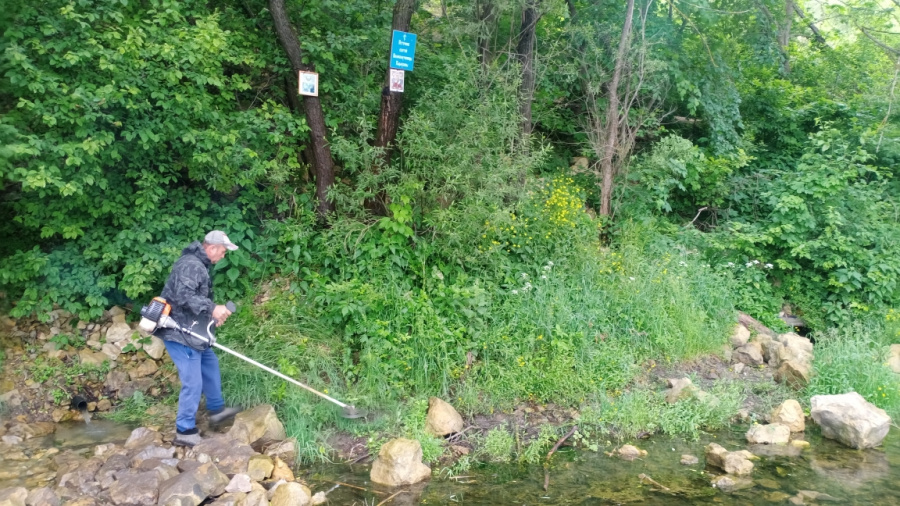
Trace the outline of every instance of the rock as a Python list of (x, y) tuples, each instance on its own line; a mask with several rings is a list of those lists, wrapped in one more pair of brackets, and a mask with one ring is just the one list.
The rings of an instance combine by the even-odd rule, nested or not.
[(310, 501), (310, 505), (315, 506), (326, 503), (328, 500), (326, 494), (321, 491), (313, 495)]
[(733, 348), (739, 348), (747, 344), (750, 338), (750, 330), (742, 324), (738, 323), (735, 326), (730, 339), (732, 344)]
[(1, 395), (0, 396), (0, 404), (7, 407), (16, 408), (20, 407), (23, 401), (23, 397), (17, 389), (13, 389)]
[(900, 374), (900, 344), (892, 344), (889, 350), (889, 354), (887, 364), (892, 370), (894, 372)]
[(106, 330), (106, 343), (117, 343), (131, 339), (135, 332), (126, 322), (116, 322)]
[(273, 458), (278, 457), (288, 465), (292, 466), (295, 462), (297, 455), (296, 440), (292, 438), (289, 438), (282, 441), (275, 442), (265, 449), (264, 454)]
[(97, 402), (96, 410), (99, 411), (103, 412), (108, 411), (111, 409), (112, 405), (110, 400), (108, 399), (102, 399)]
[(426, 432), (439, 437), (445, 436), (459, 432), (463, 429), (463, 422), (462, 418), (453, 406), (439, 398), (432, 396), (429, 400), (429, 408), (427, 414), (425, 425)]
[(251, 447), (241, 442), (237, 441), (226, 435), (216, 435), (205, 438), (199, 443), (193, 447), (194, 454), (206, 454), (215, 459), (218, 467), (222, 472), (231, 475), (239, 473), (247, 473), (250, 458), (257, 454)]
[(808, 441), (802, 440), (792, 440), (789, 444), (794, 447), (802, 450), (810, 447), (810, 443)]
[(833, 439), (853, 448), (859, 449), (876, 447), (880, 444), (889, 431), (891, 420), (885, 411), (868, 402), (855, 391), (847, 394), (835, 395), (821, 395), (813, 396), (811, 400), (811, 417), (821, 427), (823, 436)]
[(173, 458), (175, 453), (175, 448), (170, 446), (160, 446), (153, 444), (146, 446), (135, 453), (131, 458), (130, 463), (132, 467), (139, 467), (143, 461), (153, 459), (166, 459)]
[(141, 378), (134, 381), (129, 381), (123, 384), (117, 394), (119, 399), (127, 399), (133, 396), (134, 392), (147, 392), (152, 386), (154, 382), (152, 378)]
[(209, 504), (211, 506), (245, 506), (246, 497), (247, 493), (237, 492), (229, 492), (217, 497), (216, 500)]
[(67, 488), (81, 495), (91, 496), (95, 496), (99, 493), (100, 489), (99, 483), (95, 481), (96, 474), (103, 464), (103, 460), (97, 457), (93, 457), (83, 462), (74, 469), (59, 476), (57, 484), (59, 488)]
[(743, 363), (749, 366), (758, 366), (763, 364), (764, 362), (761, 345), (757, 342), (750, 342), (734, 350), (733, 360)]
[(746, 434), (746, 438), (750, 444), (786, 444), (790, 439), (790, 428), (786, 425), (778, 423), (773, 423), (765, 425), (755, 424), (750, 428)]
[(271, 480), (278, 480), (293, 481), (295, 478), (291, 469), (286, 463), (276, 456), (273, 462), (274, 466), (271, 472)]
[(792, 361), (785, 361), (780, 364), (774, 376), (775, 381), (786, 384), (794, 388), (799, 389), (808, 385), (810, 376), (810, 365), (805, 364)]
[(267, 404), (261, 404), (251, 409), (240, 413), (236, 415), (232, 426), (228, 433), (231, 438), (257, 448), (261, 448), (275, 441), (283, 440), (286, 436), (284, 428), (271, 405)]
[(311, 492), (309, 488), (297, 482), (288, 482), (279, 486), (273, 495), (270, 502), (270, 506), (305, 506), (309, 504), (311, 497)]
[(15, 446), (21, 443), (24, 440), (18, 436), (9, 435), (5, 435), (0, 437), (0, 441), (2, 441), (5, 445), (10, 446)]
[(686, 378), (676, 379), (671, 378), (667, 379), (668, 388), (665, 393), (665, 399), (667, 403), (673, 404), (680, 400), (688, 399), (694, 397), (697, 389), (689, 378), (685, 377)]
[(25, 502), (28, 496), (28, 490), (23, 487), (14, 487), (0, 490), (0, 506), (26, 506)]
[(9, 428), (8, 433), (10, 435), (20, 437), (25, 440), (37, 437), (45, 436), (54, 433), (56, 429), (56, 424), (49, 422), (33, 422), (31, 423), (19, 423)]
[(790, 399), (785, 401), (773, 410), (770, 418), (770, 422), (783, 424), (788, 426), (791, 432), (803, 432), (805, 429), (805, 416), (802, 408), (796, 400)]
[(158, 371), (158, 367), (155, 361), (151, 360), (144, 360), (139, 363), (137, 367), (129, 371), (129, 375), (132, 380), (146, 377), (152, 375)]
[(731, 493), (742, 489), (749, 488), (753, 486), (752, 480), (746, 478), (742, 478), (726, 475), (718, 476), (712, 479), (711, 484), (713, 487), (721, 490), (726, 493)]
[(114, 392), (119, 390), (127, 383), (128, 379), (128, 374), (122, 371), (112, 370), (107, 373), (105, 384), (107, 389)]
[(251, 479), (249, 475), (243, 473), (239, 473), (234, 475), (225, 489), (226, 492), (237, 492), (248, 493), (252, 491), (251, 483)]
[(144, 352), (153, 359), (157, 360), (161, 359), (165, 351), (165, 346), (163, 340), (155, 336), (150, 336), (150, 343), (144, 345), (143, 348)]
[(422, 450), (419, 442), (415, 440), (397, 438), (383, 445), (371, 469), (370, 477), (373, 482), (393, 487), (413, 484), (429, 478), (432, 470), (422, 462)]
[(274, 464), (271, 457), (264, 455), (254, 455), (249, 460), (247, 468), (247, 474), (255, 481), (262, 481), (270, 476), (274, 468)]
[(685, 454), (681, 456), (680, 464), (685, 465), (694, 465), (698, 463), (699, 463), (699, 459), (695, 456), (687, 454)]
[(110, 343), (105, 343), (101, 345), (100, 351), (108, 357), (108, 359), (114, 361), (118, 359), (121, 353), (121, 349), (114, 344)]
[(784, 346), (777, 351), (777, 359), (779, 363), (789, 360), (801, 363), (811, 363), (813, 355), (813, 347), (810, 340), (795, 333), (786, 333), (778, 336), (776, 340)]
[(109, 360), (109, 358), (105, 353), (99, 352), (95, 352), (86, 348), (82, 348), (78, 353), (80, 360), (81, 364), (85, 365), (94, 366), (98, 366), (102, 365), (104, 361)]
[(738, 475), (743, 475), (750, 474), (754, 466), (751, 460), (757, 458), (753, 454), (745, 450), (730, 452), (720, 445), (716, 443), (709, 443), (706, 448), (706, 456), (707, 464), (725, 471), (726, 473)]
[(157, 431), (144, 427), (140, 427), (133, 430), (127, 441), (126, 441), (123, 448), (132, 449), (142, 448), (150, 445), (162, 445), (162, 435)]
[(801, 490), (788, 501), (792, 504), (808, 504), (808, 501), (813, 502), (844, 502), (843, 500), (834, 497), (827, 494), (808, 490)]
[(812, 470), (819, 475), (818, 479), (823, 479), (829, 482), (838, 484), (846, 490), (862, 488), (868, 490), (872, 490), (891, 478), (894, 469), (885, 452), (879, 451), (858, 451), (856, 452), (835, 452), (823, 455), (813, 452), (807, 457)]
[(109, 491), (110, 497), (116, 505), (131, 505), (138, 506), (156, 503), (158, 494), (159, 477), (156, 471), (145, 471), (147, 472), (127, 473), (119, 473), (117, 476), (117, 481), (110, 486)]
[(40, 487), (29, 492), (25, 504), (27, 506), (60, 506), (61, 502), (56, 493), (48, 487)]
[(739, 375), (744, 371), (745, 365), (745, 364), (741, 362), (737, 362), (739, 363), (734, 364), (733, 369), (734, 373), (738, 375)]
[(220, 472), (213, 463), (206, 463), (189, 472), (185, 472), (165, 481), (159, 485), (159, 499), (158, 504), (162, 505), (175, 504), (188, 504), (197, 506), (208, 497), (221, 495), (229, 482), (227, 476)]
[(244, 501), (243, 506), (270, 506), (268, 499), (264, 490), (255, 490), (248, 493)]
[(123, 317), (125, 314), (125, 310), (118, 306), (113, 306), (104, 312), (104, 316), (108, 319), (113, 319), (114, 317), (122, 315)]
[(614, 452), (618, 457), (624, 460), (631, 461), (643, 457), (647, 455), (647, 451), (638, 448), (632, 445), (624, 445)]

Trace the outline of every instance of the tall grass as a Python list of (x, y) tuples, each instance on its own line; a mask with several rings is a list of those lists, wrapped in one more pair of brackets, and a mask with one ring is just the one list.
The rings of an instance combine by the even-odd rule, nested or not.
[(885, 364), (890, 344), (898, 342), (898, 334), (891, 324), (873, 318), (867, 321), (860, 321), (838, 328), (829, 329), (821, 333), (815, 334), (814, 359), (814, 373), (806, 390), (808, 396), (823, 394), (841, 394), (855, 391), (868, 401), (883, 409), (895, 419), (900, 413), (900, 377)]

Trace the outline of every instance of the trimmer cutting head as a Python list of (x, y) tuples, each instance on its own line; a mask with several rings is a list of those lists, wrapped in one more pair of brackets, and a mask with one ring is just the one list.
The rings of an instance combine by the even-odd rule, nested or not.
[(366, 413), (356, 409), (353, 405), (348, 405), (343, 407), (340, 413), (340, 416), (347, 419), (356, 419), (365, 417)]

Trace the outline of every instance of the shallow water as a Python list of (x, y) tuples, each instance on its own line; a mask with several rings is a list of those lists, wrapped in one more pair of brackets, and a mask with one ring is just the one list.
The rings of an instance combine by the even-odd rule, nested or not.
[[(427, 483), (395, 497), (390, 504), (458, 504), (481, 505), (509, 504), (522, 505), (554, 504), (567, 505), (645, 504), (652, 505), (725, 504), (784, 504), (803, 489), (830, 495), (839, 504), (889, 505), (900, 504), (900, 431), (893, 427), (882, 447), (858, 452), (821, 437), (813, 427), (805, 436), (812, 446), (802, 451), (779, 447), (747, 446), (744, 437), (747, 427), (736, 427), (731, 430), (716, 433), (695, 442), (659, 437), (637, 442), (637, 446), (648, 451), (648, 457), (630, 462), (608, 457), (603, 453), (577, 450), (559, 451), (553, 457), (548, 492), (543, 491), (544, 473), (543, 466), (485, 465), (464, 474), (470, 477), (457, 480), (435, 477)], [(335, 504), (377, 504), (396, 491), (378, 487), (368, 481), (369, 466), (317, 466), (308, 478), (313, 492), (329, 490), (338, 481), (364, 488), (368, 491), (342, 486), (329, 493), (328, 498)], [(759, 456), (747, 488), (726, 493), (711, 486), (711, 478), (724, 473), (704, 466), (704, 448), (708, 442), (717, 442), (729, 450), (747, 449)], [(691, 454), (699, 457), (701, 463), (690, 467), (680, 464), (681, 454)], [(669, 491), (640, 480), (641, 473), (647, 475)]]
[[(543, 490), (544, 470), (541, 465), (494, 464), (477, 466), (456, 479), (449, 478), (446, 472), (394, 496), (389, 503), (395, 506), (425, 504), (514, 505), (560, 504), (569, 505), (647, 504), (655, 505), (724, 504), (728, 505), (785, 504), (802, 489), (827, 494), (838, 501), (833, 504), (900, 505), (900, 430), (892, 428), (882, 446), (876, 449), (856, 451), (821, 437), (814, 426), (804, 436), (811, 444), (811, 448), (801, 451), (785, 447), (747, 446), (744, 437), (747, 427), (737, 426), (729, 430), (710, 434), (695, 442), (659, 437), (638, 441), (637, 446), (648, 451), (647, 457), (630, 462), (608, 457), (604, 453), (562, 448), (554, 456), (550, 471), (550, 484), (547, 493)], [(61, 423), (53, 435), (25, 441), (18, 447), (22, 457), (51, 452), (45, 458), (4, 460), (0, 488), (23, 485), (34, 488), (48, 470), (48, 460), (56, 450), (81, 450), (87, 453), (97, 444), (112, 442), (122, 444), (133, 428), (99, 418), (89, 423)], [(398, 491), (374, 485), (368, 479), (370, 466), (333, 464), (297, 469), (297, 475), (307, 480), (313, 492), (326, 491), (331, 504), (374, 506)], [(730, 450), (747, 449), (759, 456), (747, 487), (728, 494), (711, 486), (711, 478), (724, 473), (704, 466), (704, 447), (710, 442), (716, 442)], [(702, 463), (692, 466), (680, 465), (681, 454), (694, 454)], [(667, 491), (640, 479), (641, 474), (647, 475)]]

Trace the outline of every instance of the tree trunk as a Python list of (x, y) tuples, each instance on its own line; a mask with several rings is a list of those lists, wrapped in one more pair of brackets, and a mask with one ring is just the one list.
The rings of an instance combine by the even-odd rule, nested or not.
[[(326, 137), (326, 130), (321, 103), (318, 97), (304, 96), (303, 103), (310, 132), (311, 150), (313, 154), (314, 169), (316, 178), (317, 213), (320, 219), (323, 219), (334, 210), (334, 205), (327, 197), (327, 191), (333, 185), (335, 177), (332, 156)], [(295, 74), (301, 70), (313, 71), (315, 67), (302, 64), (302, 55), (298, 37), (292, 28), (287, 16), (284, 6), (284, 0), (269, 0), (269, 6), (278, 38), (287, 55)]]
[[(381, 99), (381, 106), (375, 140), (375, 146), (383, 148), (382, 163), (386, 166), (389, 162), (399, 124), (399, 119), (402, 106), (403, 92), (390, 92), (390, 68), (387, 69)], [(393, 14), (391, 38), (393, 30), (408, 32), (410, 28), (411, 18), (417, 7), (417, 0), (398, 0), (394, 7)], [(378, 171), (378, 166), (373, 169)]]
[(626, 8), (626, 16), (621, 35), (615, 62), (613, 75), (608, 88), (608, 104), (606, 124), (606, 138), (601, 165), (602, 180), (601, 185), (601, 204), (600, 215), (605, 216), (611, 216), (611, 200), (615, 168), (613, 161), (618, 144), (619, 123), (628, 119), (620, 117), (619, 104), (620, 100), (618, 88), (630, 44), (634, 5), (634, 0), (628, 0)]
[(782, 66), (784, 74), (790, 74), (790, 62), (788, 48), (790, 40), (791, 31), (794, 12), (794, 7), (793, 0), (785, 0), (785, 18), (784, 23), (779, 31), (778, 38), (778, 43), (781, 48), (781, 51), (784, 57), (783, 65)]
[(478, 57), (483, 69), (492, 62), (491, 41), (494, 33), (498, 10), (494, 0), (480, 0), (475, 7), (478, 26), (478, 36), (477, 45)]
[(534, 60), (534, 50), (536, 34), (536, 25), (540, 17), (537, 12), (538, 0), (528, 0), (522, 15), (520, 34), (516, 54), (522, 68), (522, 81), (520, 87), (520, 109), (523, 134), (528, 135), (532, 132), (532, 103), (535, 83)]

